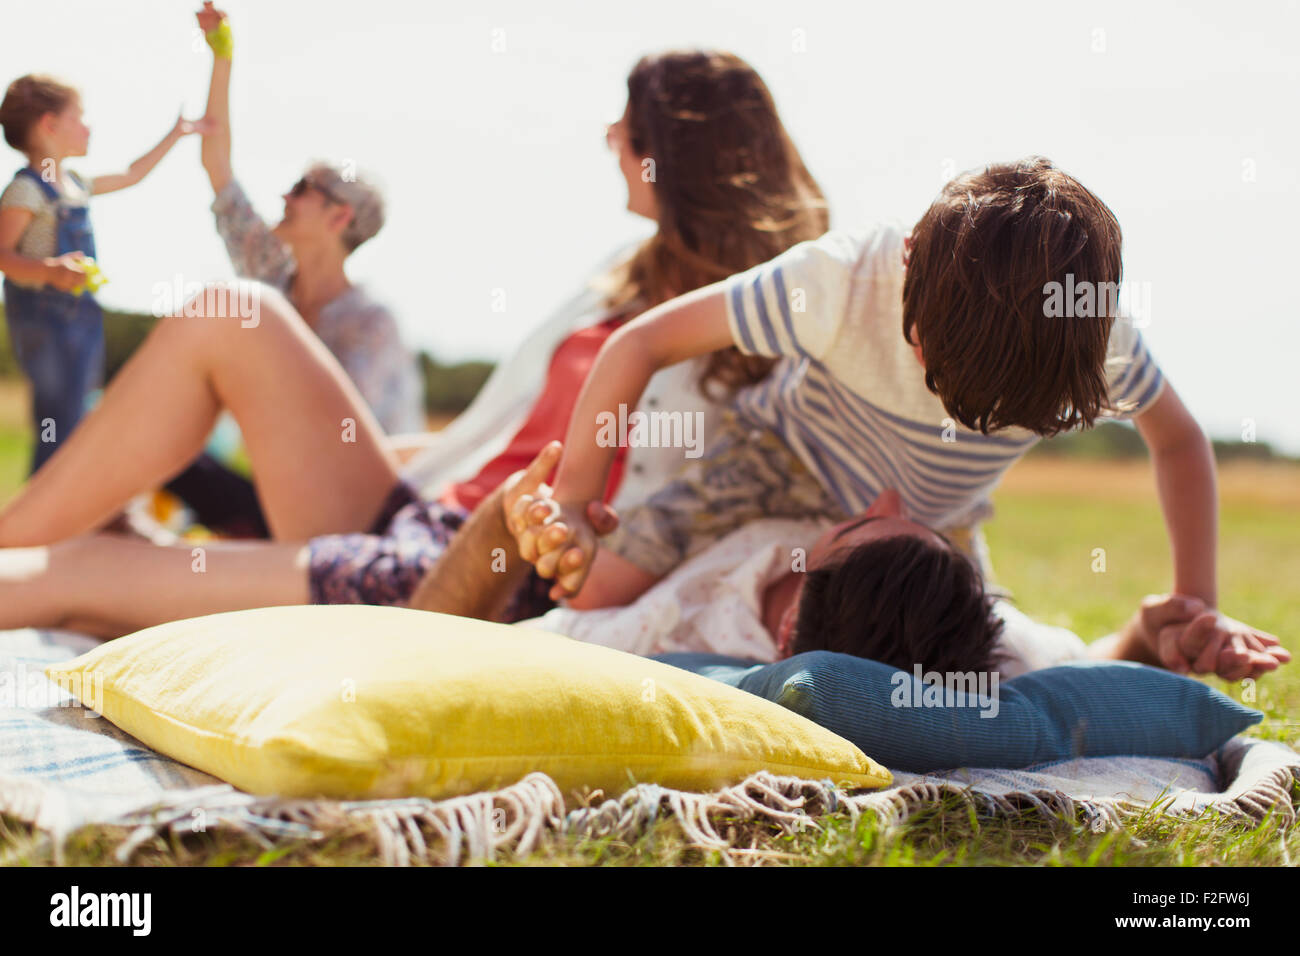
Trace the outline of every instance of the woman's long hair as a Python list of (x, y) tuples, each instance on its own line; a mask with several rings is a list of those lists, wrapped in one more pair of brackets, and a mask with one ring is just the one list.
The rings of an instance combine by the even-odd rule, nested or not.
[[(618, 308), (637, 301), (647, 308), (765, 262), (797, 243), (823, 235), (830, 225), (826, 201), (782, 124), (768, 88), (753, 68), (732, 53), (684, 51), (647, 55), (637, 63), (628, 78), (627, 136), (635, 154), (653, 160), (653, 186), (658, 212), (658, 228), (612, 276), (611, 307)], [(772, 359), (744, 355), (733, 346), (711, 354), (700, 377), (700, 387), (707, 395), (712, 384), (729, 391), (763, 380), (774, 363)]]

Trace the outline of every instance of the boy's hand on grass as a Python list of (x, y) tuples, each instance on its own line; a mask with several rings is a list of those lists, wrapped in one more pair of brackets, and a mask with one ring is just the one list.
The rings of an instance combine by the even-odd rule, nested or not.
[(1274, 635), (1258, 630), (1225, 615), (1196, 598), (1183, 595), (1162, 595), (1145, 598), (1140, 614), (1143, 636), (1155, 657), (1167, 668), (1178, 673), (1206, 674), (1211, 673), (1230, 681), (1259, 677), (1291, 659), (1291, 655)]
[(558, 465), (563, 444), (555, 440), (547, 446), (527, 468), (507, 478), (503, 506), (506, 525), (515, 538), (520, 556), (534, 565), (540, 577), (558, 579), (550, 594), (553, 600), (574, 595), (579, 591), (590, 569), (596, 550), (596, 536), (607, 534), (617, 526), (618, 519), (614, 511), (599, 501), (588, 502), (585, 507), (570, 503), (562, 503), (552, 497), (552, 489), (542, 481)]

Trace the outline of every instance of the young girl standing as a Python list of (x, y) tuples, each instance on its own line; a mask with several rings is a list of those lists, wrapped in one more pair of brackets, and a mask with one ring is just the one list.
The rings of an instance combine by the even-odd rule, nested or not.
[(28, 74), (11, 83), (0, 106), (0, 120), (7, 143), (24, 154), (29, 164), (18, 171), (0, 198), (0, 272), (4, 273), (5, 312), (15, 357), (32, 384), (36, 445), (32, 471), (38, 469), (81, 419), (87, 396), (102, 375), (104, 340), (102, 311), (88, 287), (87, 261), (95, 257), (95, 244), (89, 216), (88, 197), (127, 188), (144, 178), (182, 135), (200, 131), (198, 125), (179, 119), (161, 142), (122, 173), (95, 177), (87, 182), (62, 165), (68, 157), (85, 156), (90, 134), (77, 91), (49, 77)]

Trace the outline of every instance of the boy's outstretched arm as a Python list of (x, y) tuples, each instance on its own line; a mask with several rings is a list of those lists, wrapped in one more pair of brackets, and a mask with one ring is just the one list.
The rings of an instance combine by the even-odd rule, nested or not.
[(182, 137), (203, 131), (207, 125), (205, 120), (189, 121), (179, 115), (173, 127), (158, 144), (131, 164), (125, 172), (97, 176), (92, 180), (91, 191), (92, 195), (100, 195), (124, 189), (137, 184), (151, 172), (158, 163)]
[(1174, 592), (1198, 598), (1211, 607), (1217, 606), (1217, 519), (1218, 509), (1215, 462), (1212, 448), (1204, 432), (1183, 404), (1169, 383), (1155, 402), (1133, 419), (1150, 452), (1160, 501), (1171, 545), (1174, 571)]
[[(568, 427), (553, 496), (560, 510), (546, 526), (564, 525), (564, 536), (550, 529), (544, 536), (535, 524), (516, 534), (521, 556), (539, 566), (539, 573), (554, 572), (558, 584), (552, 595), (577, 595), (589, 572), (596, 547), (595, 536), (582, 514), (587, 502), (602, 498), (617, 446), (600, 442), (602, 411), (618, 419), (620, 404), (630, 412), (636, 408), (649, 380), (659, 369), (733, 345), (728, 322), (723, 283), (715, 283), (652, 308), (616, 331), (602, 347), (584, 383)], [(586, 559), (576, 563), (567, 554), (561, 568), (542, 560), (547, 553), (577, 548)]]
[(1216, 614), (1212, 627), (1204, 619), (1197, 625), (1165, 630), (1158, 646), (1162, 664), (1178, 672), (1214, 672), (1225, 648), (1244, 659), (1268, 654), (1281, 662), (1289, 659), (1276, 638), (1217, 612), (1217, 496), (1215, 462), (1211, 443), (1169, 384), (1150, 407), (1135, 417), (1135, 423), (1151, 454), (1160, 501), (1170, 540), (1174, 570), (1174, 594), (1197, 598)]

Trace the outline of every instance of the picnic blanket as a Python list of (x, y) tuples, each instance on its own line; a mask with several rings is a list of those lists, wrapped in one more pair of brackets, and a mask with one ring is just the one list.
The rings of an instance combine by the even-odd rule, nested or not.
[(878, 792), (847, 792), (830, 783), (759, 773), (736, 785), (713, 793), (688, 793), (644, 782), (615, 799), (565, 797), (548, 777), (537, 772), (504, 789), (440, 801), (418, 798), (376, 801), (285, 800), (251, 795), (152, 750), (105, 719), (85, 710), (42, 673), (47, 664), (79, 655), (97, 644), (93, 639), (65, 632), (28, 629), (0, 632), (0, 812), (35, 826), (53, 841), (56, 859), (68, 833), (89, 823), (125, 826), (116, 854), (125, 863), (142, 843), (162, 831), (197, 832), (219, 827), (236, 828), (269, 846), (281, 837), (315, 839), (343, 825), (367, 833), (384, 862), (394, 865), (491, 859), (502, 854), (527, 855), (548, 834), (635, 840), (660, 818), (674, 818), (693, 844), (729, 855), (747, 852), (737, 847), (739, 827), (770, 823), (791, 832), (816, 823), (825, 813), (876, 814), (887, 827), (901, 825), (914, 812), (948, 796), (969, 803), (982, 815), (1061, 814), (1101, 831), (1120, 825), (1126, 816), (1153, 811), (1186, 819), (1212, 812), (1253, 825), (1271, 816), (1285, 828), (1296, 823), (1291, 787), (1300, 777), (1300, 755), (1282, 744), (1239, 736), (1203, 761), (1127, 757), (1076, 759), (1017, 770), (963, 769), (941, 774), (895, 773), (894, 786)]

